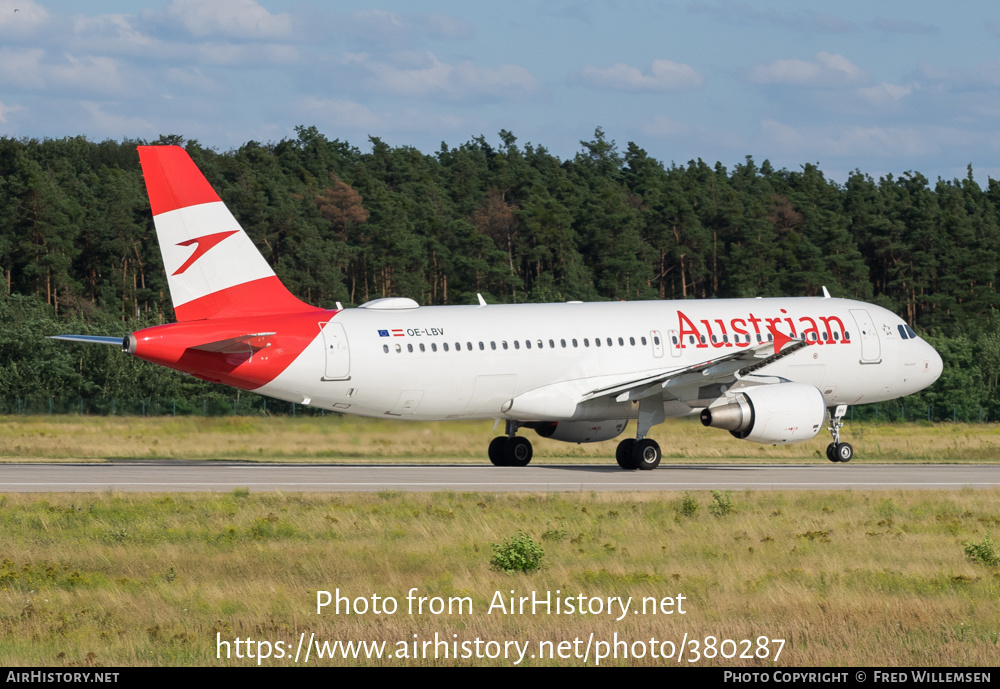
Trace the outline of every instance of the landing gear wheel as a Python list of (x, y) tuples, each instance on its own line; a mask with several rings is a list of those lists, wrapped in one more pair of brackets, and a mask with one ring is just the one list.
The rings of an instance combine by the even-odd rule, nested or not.
[(652, 439), (646, 438), (636, 441), (632, 451), (632, 461), (635, 468), (642, 470), (650, 470), (654, 469), (659, 465), (662, 455), (659, 445)]
[(837, 461), (843, 463), (850, 462), (854, 455), (853, 447), (847, 443), (838, 443), (835, 452)]
[(488, 452), (489, 459), (494, 466), (506, 466), (504, 449), (508, 438), (505, 436), (499, 436), (494, 438), (489, 445)]
[(839, 461), (836, 454), (836, 443), (832, 443), (827, 446), (826, 455), (829, 461), (833, 462), (837, 462)]
[(532, 445), (528, 439), (520, 436), (517, 436), (506, 439), (503, 455), (505, 460), (505, 465), (521, 467), (528, 465), (532, 458), (533, 454)]
[(619, 466), (625, 470), (634, 470), (637, 468), (632, 459), (632, 450), (636, 443), (635, 439), (628, 438), (621, 441), (618, 445), (616, 451), (616, 459)]

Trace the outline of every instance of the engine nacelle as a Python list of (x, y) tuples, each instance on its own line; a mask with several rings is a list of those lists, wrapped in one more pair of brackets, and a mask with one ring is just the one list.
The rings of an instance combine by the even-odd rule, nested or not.
[(734, 437), (764, 444), (782, 444), (803, 442), (814, 438), (823, 426), (826, 415), (826, 404), (823, 395), (816, 387), (802, 383), (789, 382), (755, 387), (740, 393), (731, 403), (703, 410), (700, 415), (703, 425), (729, 430)]
[(524, 424), (525, 427), (532, 428), (542, 437), (565, 442), (581, 443), (588, 442), (599, 442), (612, 439), (621, 434), (627, 425), (627, 420), (601, 420), (597, 421), (569, 421), (547, 422), (533, 422)]

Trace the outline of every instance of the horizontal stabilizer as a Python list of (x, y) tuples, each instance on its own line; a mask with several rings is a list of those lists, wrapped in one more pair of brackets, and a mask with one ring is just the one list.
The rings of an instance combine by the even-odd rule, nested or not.
[(52, 339), (90, 343), (102, 344), (118, 346), (123, 348), (127, 346), (127, 339), (120, 337), (92, 336), (82, 335), (58, 335), (56, 336), (49, 336), (48, 339)]
[(210, 352), (230, 354), (247, 353), (254, 353), (269, 346), (271, 337), (277, 333), (269, 332), (267, 333), (248, 334), (191, 347), (188, 349)]

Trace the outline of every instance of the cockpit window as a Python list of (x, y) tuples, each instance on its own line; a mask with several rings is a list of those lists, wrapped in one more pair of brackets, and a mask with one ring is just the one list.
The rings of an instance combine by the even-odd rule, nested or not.
[(900, 324), (899, 326), (898, 324), (898, 330), (900, 335), (904, 340), (909, 339), (909, 336), (904, 325)]
[(906, 330), (910, 337), (913, 338), (917, 338), (917, 334), (915, 332), (909, 325), (905, 325)]

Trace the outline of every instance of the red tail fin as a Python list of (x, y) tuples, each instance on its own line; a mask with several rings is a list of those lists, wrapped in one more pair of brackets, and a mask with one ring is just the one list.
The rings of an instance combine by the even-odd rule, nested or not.
[(179, 321), (308, 311), (315, 308), (297, 299), (286, 289), (184, 149), (176, 146), (139, 146), (139, 154), (176, 316)]

